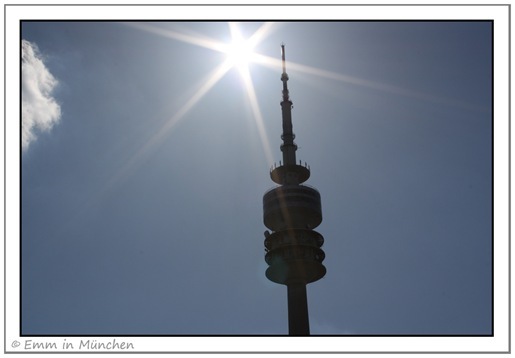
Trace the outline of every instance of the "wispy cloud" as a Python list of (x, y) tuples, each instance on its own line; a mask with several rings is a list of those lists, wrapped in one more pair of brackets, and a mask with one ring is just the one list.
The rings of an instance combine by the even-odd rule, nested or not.
[(58, 82), (46, 67), (36, 45), (26, 40), (22, 40), (22, 148), (24, 151), (28, 149), (30, 143), (36, 139), (36, 130), (47, 131), (51, 129), (54, 124), (58, 122), (61, 116), (61, 108), (52, 95), (53, 90), (57, 86)]

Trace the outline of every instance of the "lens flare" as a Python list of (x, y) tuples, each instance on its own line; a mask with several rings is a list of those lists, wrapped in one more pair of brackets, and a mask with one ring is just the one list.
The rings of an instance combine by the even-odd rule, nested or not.
[(126, 25), (156, 35), (198, 46), (226, 54), (226, 59), (209, 74), (195, 90), (190, 99), (166, 120), (163, 124), (127, 161), (112, 177), (107, 183), (106, 188), (114, 186), (117, 182), (128, 175), (143, 162), (149, 153), (160, 145), (167, 137), (170, 132), (205, 95), (233, 68), (237, 68), (240, 73), (250, 101), (252, 113), (257, 126), (265, 155), (268, 161), (271, 162), (271, 149), (264, 128), (263, 120), (248, 68), (248, 64), (255, 61), (256, 55), (254, 49), (274, 28), (273, 23), (266, 23), (260, 26), (249, 39), (244, 39), (237, 23), (228, 23), (231, 34), (231, 43), (227, 44), (205, 37), (195, 36), (162, 28), (152, 24), (135, 22), (137, 23), (126, 23)]

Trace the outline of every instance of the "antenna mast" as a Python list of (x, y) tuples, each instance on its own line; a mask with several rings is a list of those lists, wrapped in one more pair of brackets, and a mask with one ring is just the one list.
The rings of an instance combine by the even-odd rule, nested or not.
[(281, 80), (283, 84), (281, 107), (282, 109), (282, 119), (283, 133), (281, 137), (283, 139), (283, 143), (281, 146), (281, 150), (283, 153), (283, 161), (286, 166), (296, 165), (296, 154), (297, 146), (294, 141), (295, 135), (293, 132), (291, 109), (292, 111), (292, 102), (289, 97), (289, 92), (287, 84), (289, 78), (286, 72), (285, 45), (281, 44), (282, 62), (282, 71)]

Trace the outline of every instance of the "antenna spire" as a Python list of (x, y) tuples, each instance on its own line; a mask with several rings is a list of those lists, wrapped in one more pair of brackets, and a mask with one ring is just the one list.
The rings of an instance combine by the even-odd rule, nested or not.
[(282, 117), (283, 133), (281, 137), (284, 140), (280, 150), (283, 152), (283, 161), (286, 166), (291, 166), (296, 164), (296, 157), (295, 153), (297, 149), (297, 146), (294, 142), (295, 134), (294, 136), (292, 125), (292, 117), (291, 112), (292, 106), (292, 102), (289, 97), (289, 93), (287, 85), (287, 82), (289, 78), (286, 72), (285, 57), (285, 45), (281, 43), (282, 61), (282, 67), (283, 71), (281, 77), (283, 84), (281, 107), (282, 107)]
[(283, 101), (289, 101), (289, 94), (287, 86), (287, 82), (289, 78), (286, 72), (285, 48), (285, 43), (281, 44), (282, 64), (282, 70), (283, 70), (282, 74), (281, 79), (283, 82)]

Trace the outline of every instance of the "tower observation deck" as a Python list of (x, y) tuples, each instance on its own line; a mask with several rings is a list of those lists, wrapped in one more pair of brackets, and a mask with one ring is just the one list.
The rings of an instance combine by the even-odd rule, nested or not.
[(283, 84), (281, 105), (283, 131), (281, 138), (283, 142), (280, 148), (282, 152), (283, 162), (271, 168), (270, 174), (271, 178), (278, 186), (266, 192), (263, 198), (263, 217), (265, 226), (273, 232), (265, 231), (265, 260), (269, 266), (266, 271), (266, 277), (273, 282), (286, 285), (288, 294), (288, 319), (290, 335), (310, 335), (307, 301), (306, 285), (322, 278), (327, 271), (322, 263), (326, 255), (321, 248), (324, 241), (323, 235), (313, 230), (322, 223), (321, 197), (318, 191), (310, 186), (302, 185), (310, 176), (310, 167), (305, 163), (296, 160), (296, 154), (297, 146), (294, 141), (295, 137), (292, 125), (292, 102), (289, 97), (287, 83), (289, 78), (286, 72), (285, 53), (284, 43), (281, 47), (282, 53), (282, 71), (281, 80)]

